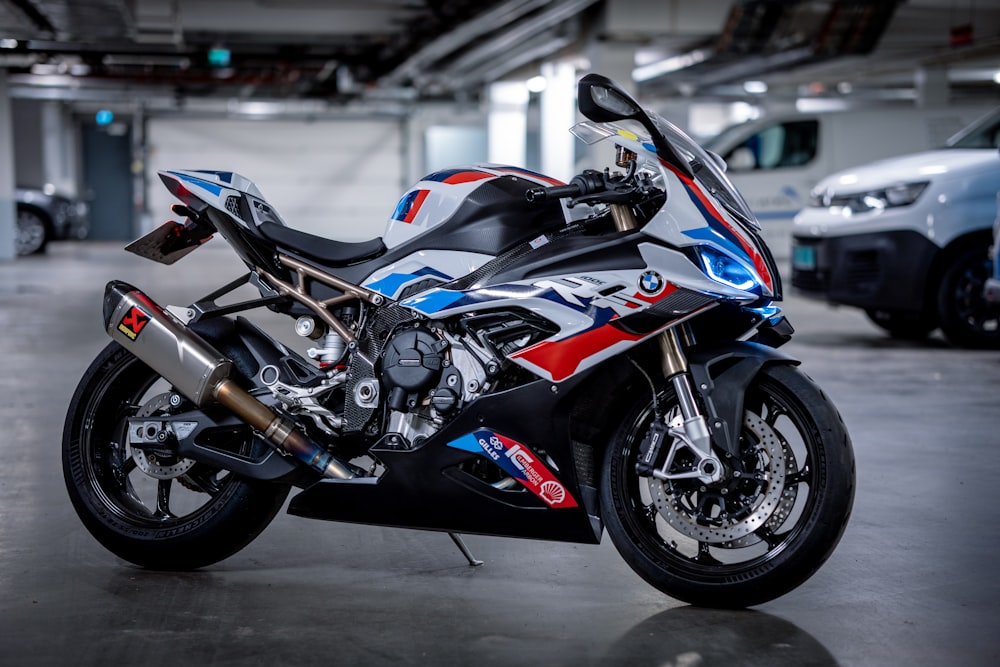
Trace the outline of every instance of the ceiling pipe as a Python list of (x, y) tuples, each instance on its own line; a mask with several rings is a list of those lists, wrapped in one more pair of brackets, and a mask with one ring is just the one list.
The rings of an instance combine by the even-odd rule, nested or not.
[(388, 87), (400, 86), (417, 77), (442, 58), (483, 36), (496, 31), (499, 27), (517, 20), (531, 12), (550, 3), (552, 0), (510, 0), (459, 26), (429, 43), (395, 69), (380, 79), (378, 85)]

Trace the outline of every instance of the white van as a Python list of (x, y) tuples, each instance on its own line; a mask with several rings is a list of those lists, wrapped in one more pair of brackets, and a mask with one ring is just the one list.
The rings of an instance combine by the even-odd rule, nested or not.
[(812, 192), (809, 203), (795, 218), (792, 252), (792, 286), (805, 295), (864, 309), (872, 321), (896, 337), (920, 338), (939, 326), (948, 340), (963, 347), (1000, 348), (1000, 311), (987, 301), (983, 289), (991, 274), (989, 254), (1000, 189), (1000, 107), (948, 141), (947, 148), (881, 160), (864, 166), (836, 173), (821, 181)]
[(705, 147), (720, 155), (727, 163), (728, 175), (741, 192), (762, 224), (765, 236), (775, 256), (781, 260), (789, 257), (792, 219), (807, 203), (810, 191), (824, 177), (834, 172), (882, 158), (940, 147), (951, 136), (984, 113), (987, 109), (948, 108), (937, 110), (895, 109), (828, 112), (764, 118), (730, 127), (706, 143)]

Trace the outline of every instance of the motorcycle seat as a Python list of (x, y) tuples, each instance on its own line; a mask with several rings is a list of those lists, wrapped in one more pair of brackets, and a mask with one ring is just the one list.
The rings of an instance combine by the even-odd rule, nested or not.
[(279, 246), (285, 248), (329, 266), (345, 266), (380, 256), (387, 250), (381, 238), (361, 242), (347, 242), (332, 240), (271, 222), (263, 222), (258, 227), (264, 236)]

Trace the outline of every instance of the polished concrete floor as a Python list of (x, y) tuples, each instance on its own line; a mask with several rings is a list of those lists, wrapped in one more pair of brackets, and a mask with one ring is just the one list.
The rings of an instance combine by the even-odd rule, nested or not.
[(157, 573), (131, 567), (101, 548), (76, 519), (63, 486), (59, 454), (63, 416), (79, 376), (106, 341), (99, 322), (104, 281), (116, 277), (134, 282), (163, 303), (187, 303), (241, 270), (222, 241), (215, 241), (171, 268), (138, 259), (109, 244), (55, 244), (47, 255), (0, 265), (0, 575), (0, 665), (33, 665), (642, 665), (668, 667), (760, 665), (1000, 665), (1000, 352), (954, 350), (938, 337), (919, 344), (891, 341), (855, 312), (790, 298), (785, 307), (799, 334), (784, 349), (798, 357), (839, 406), (852, 435), (857, 454), (858, 486), (853, 519), (832, 559), (800, 589), (749, 612), (721, 612), (690, 608), (656, 592), (630, 571), (606, 539), (599, 547), (470, 536), (467, 543), (486, 566), (471, 569), (444, 534), (317, 522), (281, 514), (256, 542), (224, 562), (195, 573)]

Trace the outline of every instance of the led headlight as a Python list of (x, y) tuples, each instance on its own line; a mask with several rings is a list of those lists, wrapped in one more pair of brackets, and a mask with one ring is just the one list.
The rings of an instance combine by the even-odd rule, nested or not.
[(698, 254), (706, 274), (712, 279), (718, 282), (743, 291), (752, 291), (759, 286), (757, 277), (743, 265), (735, 259), (709, 246), (699, 246)]
[(865, 192), (842, 195), (836, 195), (828, 190), (811, 192), (808, 206), (838, 209), (842, 212), (861, 213), (908, 205), (914, 203), (928, 186), (928, 180), (908, 183), (901, 183), (885, 188)]

